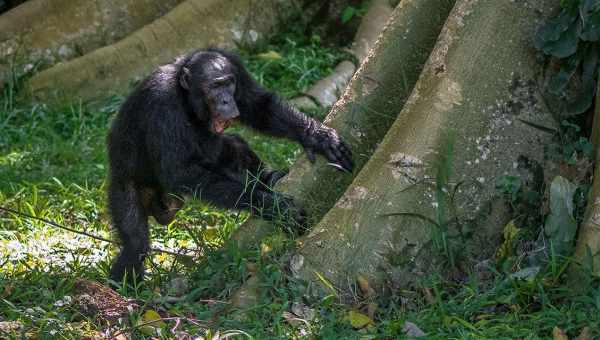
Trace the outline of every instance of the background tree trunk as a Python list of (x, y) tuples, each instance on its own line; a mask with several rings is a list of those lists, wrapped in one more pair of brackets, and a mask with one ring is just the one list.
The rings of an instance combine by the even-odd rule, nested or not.
[[(584, 220), (581, 225), (578, 234), (578, 239), (574, 258), (578, 264), (584, 268), (575, 268), (578, 272), (582, 269), (585, 271), (589, 270), (597, 276), (600, 276), (600, 147), (600, 101), (597, 100), (600, 98), (600, 87), (599, 85), (596, 103), (596, 108), (593, 122), (592, 135), (591, 139), (596, 149), (596, 162), (592, 186), (590, 191)], [(582, 279), (590, 276), (587, 275), (579, 275), (575, 274), (572, 281), (576, 284), (582, 284)]]
[(79, 56), (116, 41), (164, 14), (183, 0), (168, 0), (162, 1), (142, 0), (31, 0), (0, 15), (0, 83), (9, 73), (11, 64), (29, 68), (28, 64), (41, 62), (44, 67)]
[[(352, 145), (356, 166), (355, 175), (366, 162), (406, 101), (433, 47), (445, 20), (454, 2), (450, 0), (403, 0), (395, 9), (386, 27), (369, 55), (355, 74), (342, 97), (334, 106), (324, 122), (335, 129)], [(332, 206), (352, 180), (353, 175), (344, 175), (330, 166), (321, 158), (313, 165), (304, 156), (295, 163), (290, 172), (278, 185), (276, 189), (292, 195), (308, 212), (315, 224)], [(231, 237), (242, 248), (254, 244), (274, 229), (272, 224), (252, 217)]]
[(233, 47), (236, 42), (254, 41), (272, 29), (280, 12), (285, 12), (275, 0), (186, 0), (168, 13), (114, 44), (100, 48), (83, 56), (55, 66), (37, 74), (27, 84), (34, 95), (43, 98), (62, 93), (71, 97), (94, 98), (124, 91), (132, 81), (138, 80), (149, 73), (159, 65), (170, 61), (179, 55), (194, 49), (212, 46)]
[[(554, 128), (554, 121), (538, 95), (536, 76), (537, 65), (532, 40), (538, 23), (556, 9), (560, 0), (492, 1), (459, 0), (454, 8), (422, 74), (404, 108), (371, 158), (342, 197), (304, 240), (292, 263), (292, 271), (305, 279), (320, 282), (327, 280), (342, 292), (349, 294), (359, 275), (367, 278), (377, 287), (385, 286), (399, 289), (409, 287), (425, 274), (449, 271), (445, 269), (473, 264), (472, 254), (485, 258), (492, 256), (508, 218), (504, 204), (495, 197), (495, 181), (503, 175), (517, 173), (520, 159), (541, 161), (544, 146), (552, 136), (525, 124), (522, 120)], [(388, 74), (403, 66), (399, 58), (387, 68)], [(398, 216), (385, 216), (392, 213), (406, 213)]]
[[(302, 108), (316, 108), (317, 104), (323, 107), (329, 107), (333, 106), (343, 92), (352, 76), (356, 70), (356, 66), (349, 60), (345, 60), (337, 65), (332, 74), (314, 84), (307, 92), (307, 96), (301, 96), (292, 100), (292, 103)], [(362, 63), (388, 21), (393, 10), (388, 0), (372, 0), (369, 5), (369, 9), (362, 19), (355, 36), (350, 51), (358, 59), (358, 63)]]

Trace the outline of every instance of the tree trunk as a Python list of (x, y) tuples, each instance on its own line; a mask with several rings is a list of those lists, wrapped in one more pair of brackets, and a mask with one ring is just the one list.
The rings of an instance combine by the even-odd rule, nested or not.
[[(584, 220), (580, 226), (578, 240), (574, 257), (576, 261), (582, 268), (573, 268), (578, 271), (582, 270), (589, 271), (600, 277), (600, 147), (600, 101), (597, 99), (600, 98), (600, 85), (596, 98), (596, 109), (593, 122), (592, 135), (592, 141), (596, 149), (596, 162), (592, 186), (590, 191)], [(573, 283), (578, 284), (584, 283), (580, 280), (589, 276), (585, 275), (578, 275), (575, 272)]]
[[(319, 105), (328, 108), (334, 105), (345, 88), (356, 70), (355, 66), (350, 60), (345, 60), (338, 64), (331, 75), (316, 82), (307, 92), (307, 96), (301, 96), (292, 100), (292, 104), (299, 106), (301, 108), (315, 108)], [(369, 51), (375, 42), (388, 21), (393, 10), (389, 5), (389, 0), (372, 0), (369, 5), (369, 9), (362, 19), (356, 34), (350, 52), (357, 58), (360, 64), (366, 58)]]
[[(324, 123), (335, 128), (351, 144), (356, 165), (355, 175), (367, 161), (409, 96), (447, 16), (454, 2), (450, 0), (403, 0), (395, 9), (386, 27), (378, 39), (374, 47), (353, 77), (341, 99), (336, 103)], [(354, 174), (343, 174), (331, 167), (321, 157), (315, 164), (311, 164), (305, 157), (301, 157), (293, 166), (289, 175), (280, 182), (276, 189), (291, 195), (301, 205), (307, 210), (312, 222), (317, 222), (333, 205), (353, 179)], [(272, 224), (252, 217), (231, 238), (243, 248), (254, 244), (274, 229)]]
[(194, 49), (212, 46), (233, 47), (235, 42), (254, 41), (261, 35), (269, 31), (275, 24), (279, 7), (278, 2), (271, 0), (186, 0), (163, 16), (116, 43), (99, 49), (63, 64), (59, 64), (36, 75), (27, 83), (34, 95), (44, 98), (55, 95), (66, 95), (70, 97), (95, 98), (125, 91), (131, 82), (146, 75), (159, 65), (171, 61), (177, 56)]
[[(495, 183), (502, 175), (516, 174), (520, 160), (541, 161), (544, 146), (552, 137), (522, 121), (553, 127), (555, 123), (538, 94), (536, 79), (537, 64), (532, 40), (536, 25), (558, 7), (559, 0), (493, 1), (459, 0), (453, 10), (422, 74), (404, 108), (373, 155), (341, 198), (305, 239), (293, 260), (292, 271), (302, 278), (320, 283), (327, 280), (343, 294), (349, 293), (359, 275), (369, 280), (374, 287), (408, 288), (425, 275), (473, 263), (472, 253), (484, 259), (493, 255), (508, 217), (504, 204), (496, 198)], [(399, 58), (388, 65), (388, 73), (402, 65)]]
[(119, 0), (115, 1), (101, 0), (30, 0), (0, 16), (0, 82), (9, 74), (11, 63), (24, 67), (32, 67), (27, 64), (41, 62), (44, 67), (76, 57), (116, 41), (164, 14), (183, 0), (154, 1), (150, 0)]

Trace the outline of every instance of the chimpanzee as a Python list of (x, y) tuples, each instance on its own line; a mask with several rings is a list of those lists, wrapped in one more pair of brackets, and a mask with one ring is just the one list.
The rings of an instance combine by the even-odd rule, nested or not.
[(295, 206), (292, 199), (269, 188), (285, 173), (268, 170), (241, 137), (223, 132), (236, 119), (260, 131), (279, 137), (286, 137), (299, 142), (304, 148), (310, 160), (315, 161), (315, 152), (322, 154), (332, 163), (349, 172), (353, 167), (350, 149), (334, 130), (307, 116), (280, 100), (277, 95), (264, 89), (253, 80), (238, 57), (231, 52), (218, 49), (208, 49), (193, 52), (159, 68), (139, 84), (123, 104), (113, 123), (107, 139), (110, 173), (108, 193), (108, 205), (112, 220), (122, 243), (122, 249), (112, 266), (110, 275), (113, 280), (119, 281), (125, 276), (143, 278), (143, 261), (149, 250), (148, 216), (153, 216), (158, 223), (169, 224), (183, 204), (183, 197), (194, 196), (225, 208), (246, 209), (267, 219), (282, 218), (302, 224), (305, 218), (303, 210)]

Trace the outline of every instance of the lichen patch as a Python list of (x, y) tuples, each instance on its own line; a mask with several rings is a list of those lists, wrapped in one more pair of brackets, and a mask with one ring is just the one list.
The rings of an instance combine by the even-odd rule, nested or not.
[(368, 194), (368, 189), (364, 187), (360, 186), (355, 186), (340, 199), (336, 205), (340, 208), (347, 210), (353, 209), (355, 202), (366, 199)]
[(394, 153), (390, 156), (390, 160), (385, 164), (392, 172), (392, 177), (397, 180), (401, 179), (405, 179), (407, 183), (417, 183), (420, 175), (420, 171), (423, 167), (423, 161), (418, 158), (414, 156), (398, 152), (399, 153)]
[(456, 82), (450, 79), (446, 78), (442, 80), (441, 89), (437, 95), (437, 100), (434, 104), (435, 109), (441, 111), (446, 111), (451, 109), (454, 105), (460, 105), (463, 101), (463, 97), (461, 85)]

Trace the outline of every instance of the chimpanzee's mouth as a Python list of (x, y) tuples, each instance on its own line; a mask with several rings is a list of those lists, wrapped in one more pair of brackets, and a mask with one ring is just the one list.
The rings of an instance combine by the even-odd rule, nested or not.
[(231, 125), (232, 121), (233, 120), (215, 118), (213, 119), (212, 120), (212, 131), (217, 134), (221, 134)]

